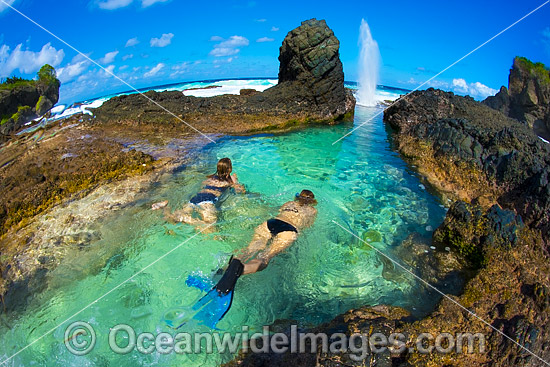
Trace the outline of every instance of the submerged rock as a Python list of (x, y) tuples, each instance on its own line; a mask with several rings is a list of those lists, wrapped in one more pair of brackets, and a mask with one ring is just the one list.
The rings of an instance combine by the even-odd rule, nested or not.
[(103, 124), (122, 123), (134, 126), (150, 125), (157, 129), (172, 129), (181, 132), (196, 133), (179, 118), (204, 133), (247, 133), (270, 130), (283, 130), (298, 125), (312, 123), (330, 123), (351, 120), (354, 112), (355, 100), (350, 90), (344, 88), (344, 77), (342, 64), (339, 55), (339, 41), (323, 20), (312, 19), (304, 22), (297, 28), (288, 33), (280, 49), (279, 84), (262, 92), (255, 93), (245, 90), (238, 95), (224, 95), (204, 98), (186, 96), (179, 92), (159, 92), (150, 91), (144, 94), (158, 105), (137, 94), (113, 98), (94, 111), (98, 122)]

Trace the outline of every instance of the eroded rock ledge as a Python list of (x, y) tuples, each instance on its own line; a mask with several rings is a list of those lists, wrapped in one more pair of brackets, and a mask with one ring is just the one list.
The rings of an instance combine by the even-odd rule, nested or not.
[(497, 203), (507, 209), (515, 210), (529, 226), (541, 230), (547, 239), (550, 228), (550, 189), (548, 182), (550, 171), (550, 146), (541, 141), (528, 126), (497, 112), (470, 98), (457, 96), (452, 93), (430, 89), (426, 91), (412, 93), (385, 111), (384, 121), (397, 131), (394, 136), (397, 148), (405, 157), (418, 166), (420, 170), (434, 185), (453, 199), (460, 199), (470, 202), (477, 199), (485, 208)]
[[(227, 133), (242, 134), (273, 130), (283, 130), (296, 125), (311, 123), (331, 123), (352, 120), (355, 106), (355, 100), (351, 92), (344, 87), (344, 77), (342, 64), (339, 55), (339, 42), (324, 20), (311, 19), (303, 22), (301, 26), (288, 33), (280, 49), (279, 84), (260, 93), (243, 92), (239, 95), (226, 95), (204, 98), (185, 96), (180, 92), (146, 92), (148, 97), (203, 133)], [(140, 95), (128, 95), (113, 98), (94, 111), (98, 122), (104, 124), (153, 125), (160, 129), (170, 128), (181, 132), (196, 133), (175, 117)]]

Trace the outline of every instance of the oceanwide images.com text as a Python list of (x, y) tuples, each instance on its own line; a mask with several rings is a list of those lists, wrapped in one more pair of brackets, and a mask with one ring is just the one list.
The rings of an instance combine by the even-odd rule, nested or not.
[[(289, 333), (272, 333), (269, 326), (264, 326), (261, 332), (252, 332), (248, 326), (242, 326), (240, 332), (233, 333), (225, 332), (191, 332), (160, 332), (155, 334), (150, 332), (137, 332), (131, 325), (119, 324), (109, 329), (108, 344), (113, 353), (128, 354), (134, 352), (145, 354), (202, 354), (247, 352), (258, 353), (330, 353), (334, 354), (347, 353), (353, 360), (361, 361), (371, 354), (387, 353), (400, 354), (404, 352), (425, 354), (434, 353), (446, 354), (453, 353), (459, 354), (485, 353), (485, 335), (480, 333), (457, 333), (453, 334), (444, 332), (436, 335), (429, 333), (422, 333), (414, 337), (399, 333), (383, 334), (385, 333), (357, 334), (348, 335), (341, 333), (328, 334), (299, 332), (297, 325), (292, 325)], [(73, 322), (65, 331), (65, 345), (70, 352), (76, 355), (85, 355), (92, 352), (96, 344), (96, 334), (94, 328), (86, 322)]]

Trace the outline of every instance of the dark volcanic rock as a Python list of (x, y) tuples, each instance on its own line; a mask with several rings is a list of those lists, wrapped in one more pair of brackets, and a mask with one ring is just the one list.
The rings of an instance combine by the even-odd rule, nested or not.
[[(485, 336), (486, 353), (474, 355), (451, 355), (445, 356), (412, 354), (407, 356), (407, 365), (422, 366), (537, 366), (542, 365), (539, 359), (510, 341), (516, 341), (544, 360), (550, 358), (547, 341), (550, 334), (550, 306), (548, 302), (549, 273), (550, 191), (548, 183), (550, 158), (549, 146), (541, 141), (527, 124), (508, 117), (512, 112), (513, 95), (503, 88), (497, 96), (484, 102), (501, 111), (496, 111), (469, 98), (431, 89), (410, 94), (385, 111), (384, 120), (395, 130), (393, 136), (398, 150), (438, 187), (447, 187), (442, 182), (458, 196), (466, 197), (468, 202), (458, 201), (451, 206), (443, 223), (434, 233), (434, 245), (440, 248), (447, 246), (463, 258), (475, 273), (467, 283), (463, 293), (457, 300), (463, 309), (444, 299), (431, 315), (410, 325), (404, 323), (403, 330), (421, 332), (461, 331), (482, 332)], [(494, 328), (489, 328), (464, 312), (465, 307)], [(522, 106), (535, 106), (524, 98)]]
[[(541, 366), (550, 359), (550, 263), (548, 259), (549, 206), (550, 150), (533, 132), (529, 126), (469, 98), (431, 89), (403, 97), (385, 111), (384, 121), (394, 129), (393, 136), (397, 149), (437, 186), (467, 200), (454, 202), (447, 213), (444, 223), (435, 230), (433, 240), (437, 254), (449, 253), (450, 259), (422, 259), (412, 263), (405, 252), (422, 251), (422, 243), (404, 247), (393, 257), (421, 274), (422, 279), (444, 292), (448, 292), (438, 281), (447, 272), (466, 266), (467, 283), (459, 297), (448, 295), (442, 299), (433, 312), (419, 321), (388, 307), (386, 312), (377, 311), (381, 306), (352, 310), (317, 328), (303, 331), (331, 335), (335, 333), (360, 333), (368, 338), (373, 332), (402, 333), (406, 348), (394, 353), (367, 354), (363, 360), (353, 360), (351, 348), (339, 352), (323, 353), (319, 350), (293, 358), (291, 353), (246, 354), (229, 364), (241, 366), (281, 366), (285, 365), (308, 366), (459, 366), (463, 367), (496, 366)], [(444, 352), (419, 353), (415, 337), (429, 332), (434, 338), (447, 332), (454, 337), (477, 335), (478, 343), (468, 344), (474, 349), (451, 348)], [(507, 101), (503, 91), (498, 98)], [(452, 252), (443, 252), (447, 247)]]
[(490, 186), (495, 200), (503, 207), (516, 210), (528, 224), (542, 230), (547, 237), (550, 230), (550, 201), (548, 193), (548, 168), (550, 164), (550, 150), (549, 145), (541, 141), (528, 126), (497, 112), (470, 98), (457, 96), (451, 93), (430, 89), (425, 91), (414, 92), (385, 111), (384, 121), (397, 130), (396, 139), (401, 151), (405, 149), (409, 139), (414, 139), (428, 146), (436, 160), (446, 159), (464, 164), (479, 172)]
[(542, 63), (533, 63), (525, 58), (521, 57), (515, 57), (509, 77), (509, 88), (502, 87), (498, 93), (492, 97), (488, 97), (483, 103), (513, 118), (526, 123), (536, 131), (540, 135), (550, 140), (550, 72)]
[(344, 86), (344, 78), (343, 67), (339, 55), (339, 42), (324, 20), (318, 21), (313, 19), (302, 22), (301, 26), (292, 31), (286, 36), (280, 49), (279, 62), (280, 60), (279, 78), (280, 88), (285, 88), (285, 83), (298, 83), (306, 88), (306, 96), (312, 96), (317, 105), (336, 106), (336, 110), (324, 112), (333, 115), (342, 115), (347, 112), (346, 101), (348, 97)]
[(155, 124), (158, 128), (167, 127), (181, 130), (192, 131), (189, 127), (182, 123), (181, 119), (203, 132), (242, 133), (274, 129), (284, 129), (299, 124), (318, 122), (332, 123), (352, 119), (354, 110), (355, 100), (350, 90), (344, 89), (344, 77), (342, 65), (339, 56), (339, 42), (325, 22), (313, 19), (303, 22), (301, 26), (291, 31), (284, 40), (280, 52), (279, 84), (260, 93), (244, 91), (238, 95), (226, 95), (204, 98), (185, 96), (179, 92), (165, 92), (159, 93), (151, 91), (145, 93), (155, 104), (139, 95), (119, 96), (108, 101), (95, 111), (98, 121), (102, 123)]

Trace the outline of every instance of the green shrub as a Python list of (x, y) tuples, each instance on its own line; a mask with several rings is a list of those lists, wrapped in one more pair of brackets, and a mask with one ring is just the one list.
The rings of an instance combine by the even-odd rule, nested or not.
[(56, 72), (54, 68), (50, 65), (48, 64), (43, 65), (37, 74), (38, 76), (38, 80), (41, 82), (49, 84), (54, 83), (58, 83), (59, 85), (59, 81), (56, 76)]
[(546, 84), (544, 85), (550, 84), (550, 71), (544, 64), (540, 62), (534, 63), (528, 59), (524, 57), (517, 56), (515, 59), (519, 64), (531, 74), (536, 77), (540, 80), (541, 84)]

